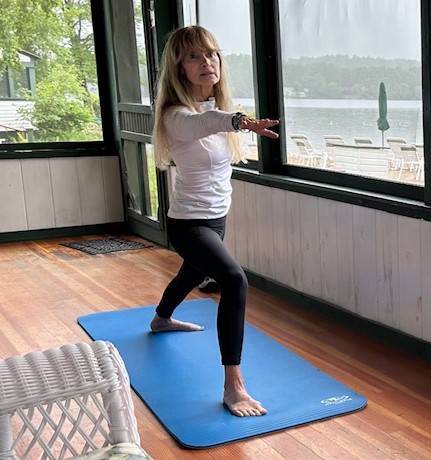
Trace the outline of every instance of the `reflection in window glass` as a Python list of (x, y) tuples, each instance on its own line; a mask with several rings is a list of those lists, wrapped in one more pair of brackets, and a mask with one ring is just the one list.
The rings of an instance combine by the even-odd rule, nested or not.
[(144, 144), (145, 152), (145, 157), (143, 160), (143, 164), (146, 165), (146, 169), (148, 177), (148, 187), (149, 205), (147, 210), (147, 214), (154, 219), (157, 220), (158, 216), (158, 200), (157, 179), (155, 162), (154, 157), (154, 151), (153, 144)]
[(139, 214), (142, 214), (141, 183), (141, 178), (139, 172), (139, 163), (138, 156), (139, 152), (138, 147), (138, 143), (124, 139), (123, 149), (125, 164), (125, 170), (127, 181), (127, 201), (128, 209), (132, 210)]
[[(0, 127), (0, 138), (5, 136), (8, 143), (26, 142), (87, 141), (102, 139), (102, 134), (91, 13), (90, 0), (71, 0), (49, 3), (45, 0), (40, 2), (11, 2), (6, 20), (0, 22), (2, 33), (0, 39), (0, 50), (8, 50), (0, 58), (0, 69), (10, 69), (9, 96), (16, 100), (0, 100), (0, 124), (8, 128)], [(5, 93), (2, 80), (1, 94)]]
[[(226, 59), (229, 71), (234, 106), (234, 110), (241, 110), (246, 112), (251, 116), (255, 116), (255, 98), (253, 82), (253, 68), (250, 23), (250, 8), (248, 0), (231, 0), (197, 1), (183, 0), (183, 10), (185, 26), (198, 23), (212, 32), (216, 38)], [(242, 133), (244, 150), (247, 158), (252, 159), (257, 159), (257, 142), (253, 133)]]
[(138, 55), (139, 69), (140, 82), (142, 103), (146, 105), (150, 105), (149, 85), (148, 78), (147, 56), (145, 42), (144, 30), (143, 26), (142, 11), (141, 0), (134, 0), (135, 22), (136, 42)]
[(17, 76), (16, 86), (16, 90), (18, 94), (20, 94), (20, 90), (30, 90), (30, 83), (29, 70), (27, 67), (23, 67), (25, 68), (21, 69)]
[[(346, 173), (423, 185), (423, 138), (422, 115), (420, 11), (420, 0), (316, 0), (304, 2), (300, 0), (284, 0), (279, 2), (282, 68), (284, 97), (284, 116), (287, 134), (287, 152), (285, 160), (291, 164), (327, 169)], [(383, 93), (387, 94), (386, 114), (378, 110), (384, 108)]]
[(7, 72), (5, 71), (1, 77), (0, 78), (0, 98), (5, 98), (10, 97), (9, 85)]

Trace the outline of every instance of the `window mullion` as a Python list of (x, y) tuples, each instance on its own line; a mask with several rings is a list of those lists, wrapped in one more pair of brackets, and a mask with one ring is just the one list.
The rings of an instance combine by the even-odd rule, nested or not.
[[(277, 9), (276, 1), (272, 0), (259, 1), (250, 0), (250, 15), (252, 35), (253, 69), (255, 77), (254, 81), (256, 98), (256, 117), (264, 118), (280, 119), (280, 74), (277, 56), (278, 27), (273, 24), (278, 22), (276, 13)], [(259, 171), (263, 173), (278, 173), (281, 167), (280, 143), (284, 141), (270, 139), (259, 136), (257, 140), (259, 148)]]
[(424, 185), (424, 201), (426, 205), (431, 205), (431, 157), (429, 153), (429, 147), (431, 144), (431, 83), (430, 69), (431, 61), (431, 48), (430, 44), (431, 34), (431, 9), (427, 0), (422, 0), (421, 5), (422, 37), (422, 86), (423, 108), (423, 123), (424, 157), (424, 172), (425, 176)]

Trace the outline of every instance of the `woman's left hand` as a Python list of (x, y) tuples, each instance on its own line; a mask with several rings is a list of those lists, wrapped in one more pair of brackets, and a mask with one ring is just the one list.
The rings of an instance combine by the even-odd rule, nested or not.
[(252, 131), (259, 135), (268, 137), (274, 139), (278, 138), (279, 136), (278, 134), (267, 128), (270, 128), (279, 124), (279, 120), (263, 119), (258, 120), (253, 118), (248, 117), (244, 117), (241, 121), (240, 128), (242, 130), (247, 130)]

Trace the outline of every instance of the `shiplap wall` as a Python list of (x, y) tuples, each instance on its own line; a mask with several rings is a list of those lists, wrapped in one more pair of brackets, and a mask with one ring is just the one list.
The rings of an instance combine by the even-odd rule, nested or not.
[(366, 318), (424, 340), (431, 342), (431, 223), (368, 208), (240, 181), (233, 180), (233, 193), (232, 206), (228, 219), (226, 243), (242, 266), (258, 274), (316, 298), (323, 300)]
[(119, 161), (116, 156), (94, 156), (90, 157), (73, 157), (0, 160), (0, 233), (98, 224), (120, 222), (124, 221)]

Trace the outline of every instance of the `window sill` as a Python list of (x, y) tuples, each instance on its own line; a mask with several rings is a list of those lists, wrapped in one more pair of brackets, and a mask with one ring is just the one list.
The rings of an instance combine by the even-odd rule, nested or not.
[(28, 143), (0, 144), (0, 160), (5, 159), (45, 158), (60, 157), (98, 156), (119, 155), (114, 149), (108, 149), (106, 145), (103, 141), (87, 141), (85, 142), (69, 142), (47, 143)]
[(395, 214), (423, 220), (431, 221), (431, 208), (420, 201), (412, 199), (398, 197), (387, 194), (360, 190), (353, 188), (333, 185), (315, 181), (284, 176), (260, 173), (254, 170), (238, 167), (234, 167), (233, 178), (239, 180), (309, 195), (375, 209)]

